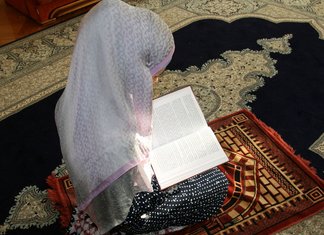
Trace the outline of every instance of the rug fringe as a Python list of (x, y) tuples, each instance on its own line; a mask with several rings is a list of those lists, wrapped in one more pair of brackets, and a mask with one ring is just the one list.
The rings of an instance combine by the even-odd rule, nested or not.
[(46, 180), (47, 183), (51, 189), (47, 189), (48, 198), (50, 199), (53, 204), (54, 208), (59, 211), (60, 215), (59, 220), (60, 220), (60, 224), (63, 228), (67, 228), (69, 226), (72, 215), (72, 211), (68, 205), (64, 205), (63, 200), (65, 199), (60, 195), (59, 190), (60, 186), (58, 180), (59, 179), (52, 175), (49, 175)]
[(295, 149), (286, 142), (285, 141), (278, 132), (263, 122), (263, 121), (256, 117), (256, 115), (245, 109), (243, 110), (246, 114), (248, 111), (248, 115), (250, 115), (250, 117), (254, 119), (255, 123), (256, 121), (260, 127), (267, 131), (267, 135), (284, 147), (284, 148), (290, 156), (292, 156), (305, 167), (307, 168), (305, 169), (311, 172), (312, 174), (317, 176), (317, 169), (311, 165), (311, 161), (304, 159), (300, 154), (296, 154), (296, 153)]

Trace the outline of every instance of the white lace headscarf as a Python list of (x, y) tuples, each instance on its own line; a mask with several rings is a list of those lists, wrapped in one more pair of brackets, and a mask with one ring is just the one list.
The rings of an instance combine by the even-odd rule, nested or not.
[[(81, 23), (74, 51), (66, 88), (56, 107), (55, 116), (63, 157), (76, 192), (78, 207), (82, 210), (87, 208), (96, 197), (106, 189), (121, 176), (141, 163), (144, 158), (136, 149), (136, 135), (151, 136), (152, 106), (152, 77), (170, 62), (174, 49), (174, 43), (171, 31), (158, 15), (149, 10), (133, 7), (119, 0), (103, 0), (92, 9), (83, 19)], [(135, 185), (140, 186), (141, 182), (137, 182), (135, 174), (132, 179)]]

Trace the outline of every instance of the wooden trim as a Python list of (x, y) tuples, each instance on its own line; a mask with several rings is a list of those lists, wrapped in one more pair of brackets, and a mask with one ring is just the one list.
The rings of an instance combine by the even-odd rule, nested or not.
[(99, 0), (79, 0), (63, 6), (55, 9), (50, 13), (49, 18), (49, 19), (61, 17), (62, 16), (75, 11), (95, 4), (101, 1)]

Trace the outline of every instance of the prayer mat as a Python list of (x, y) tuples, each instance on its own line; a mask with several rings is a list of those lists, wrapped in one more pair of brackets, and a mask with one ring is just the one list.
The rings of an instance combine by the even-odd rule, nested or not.
[[(209, 124), (230, 160), (219, 167), (225, 174), (230, 182), (228, 195), (219, 214), (198, 224), (189, 226), (179, 231), (173, 232), (169, 230), (162, 231), (177, 234), (271, 234), (281, 230), (323, 210), (324, 206), (324, 181), (317, 176), (314, 169), (309, 166), (309, 162), (294, 154), (294, 150), (280, 137), (278, 133), (264, 123), (248, 110), (242, 110), (210, 122)], [(49, 189), (49, 197), (61, 212), (61, 223), (65, 228), (73, 215), (72, 225), (80, 232), (95, 231), (94, 225), (89, 218), (82, 212), (75, 210), (75, 197), (73, 193), (72, 185), (66, 172), (58, 178), (55, 173), (48, 177)]]

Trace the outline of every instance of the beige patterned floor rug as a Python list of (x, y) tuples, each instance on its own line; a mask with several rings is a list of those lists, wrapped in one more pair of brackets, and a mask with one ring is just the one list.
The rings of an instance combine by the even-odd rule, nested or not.
[[(292, 31), (283, 30), (272, 36), (250, 38), (239, 45), (227, 39), (226, 45), (219, 39), (218, 51), (206, 52), (203, 57), (197, 56), (193, 63), (181, 52), (192, 51), (187, 44), (176, 45), (179, 57), (161, 77), (159, 84), (153, 89), (156, 97), (186, 85), (191, 85), (208, 121), (245, 108), (252, 110), (260, 118), (276, 130), (295, 148), (293, 143), (295, 137), (306, 135), (302, 133), (286, 137), (283, 128), (274, 116), (268, 120), (266, 109), (260, 109), (263, 92), (283, 77), (288, 77), (281, 67), (283, 62), (289, 59), (298, 48), (297, 33), (292, 33), (293, 28), (301, 26), (312, 32), (312, 40), (324, 44), (324, 1), (314, 0), (166, 0), (128, 0), (130, 4), (151, 9), (159, 14), (168, 24), (176, 36), (186, 31), (189, 25), (212, 21), (221, 26), (227, 24), (225, 35), (231, 31), (230, 27), (237, 24), (252, 24), (261, 22), (276, 29), (286, 24), (292, 27)], [(8, 193), (2, 196), (0, 202), (1, 207), (0, 234), (56, 234), (59, 229), (57, 224), (58, 214), (49, 204), (44, 180), (53, 168), (61, 164), (61, 157), (51, 150), (59, 147), (56, 142), (57, 136), (45, 137), (49, 133), (56, 133), (52, 110), (59, 95), (66, 83), (72, 51), (80, 21), (83, 15), (0, 48), (0, 113), (1, 149), (6, 149), (1, 154), (1, 183)], [(283, 234), (324, 234), (323, 212), (279, 233)], [(320, 128), (308, 145), (309, 151), (317, 155), (315, 163), (323, 163), (321, 156), (324, 156), (324, 130)], [(321, 65), (323, 57), (319, 57), (313, 64)], [(241, 34), (249, 37), (248, 30)], [(56, 173), (61, 175), (60, 168), (56, 168)], [(289, 123), (295, 117), (284, 121)], [(236, 79), (233, 83), (227, 78)], [(265, 106), (271, 109), (276, 106)], [(218, 80), (212, 80), (215, 75)], [(293, 81), (292, 86), (297, 86)]]

